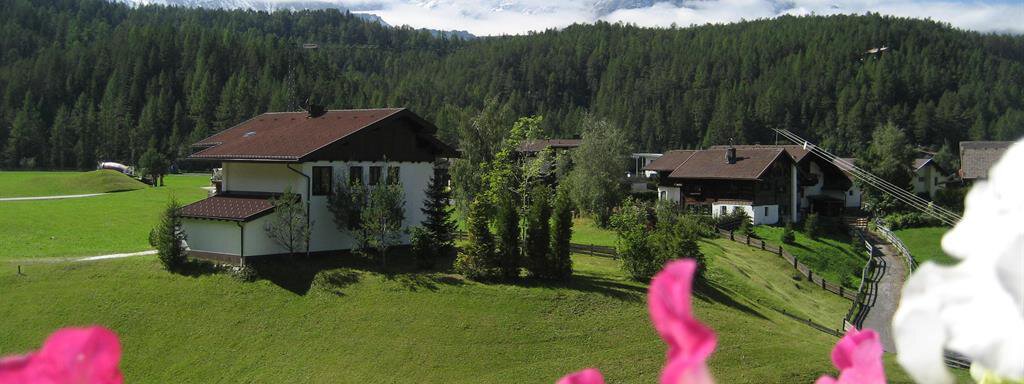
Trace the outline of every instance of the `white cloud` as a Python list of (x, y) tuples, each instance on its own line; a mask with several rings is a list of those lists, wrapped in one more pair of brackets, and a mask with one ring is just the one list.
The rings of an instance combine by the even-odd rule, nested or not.
[[(183, 0), (116, 0), (132, 3), (173, 3), (202, 6), (241, 7), (301, 7), (305, 4), (336, 5), (355, 11), (375, 14), (391, 25), (408, 25), (412, 27), (451, 30), (465, 30), (478, 35), (520, 34), (599, 20), (618, 21), (651, 27), (686, 26), (693, 24), (726, 23), (785, 15), (830, 14), (861, 14), (869, 12), (898, 16), (932, 19), (949, 23), (958, 28), (987, 32), (1024, 33), (1024, 0), (995, 0), (989, 3), (982, 0), (478, 0)], [(620, 4), (647, 4), (643, 7), (630, 9), (622, 8)]]

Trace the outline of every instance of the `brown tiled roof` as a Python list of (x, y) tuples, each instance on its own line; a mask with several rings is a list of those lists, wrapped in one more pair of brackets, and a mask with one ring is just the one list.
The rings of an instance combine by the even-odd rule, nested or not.
[(518, 149), (521, 152), (539, 152), (547, 148), (575, 148), (579, 146), (581, 142), (581, 139), (535, 139), (533, 140), (527, 140), (521, 143)]
[(195, 143), (194, 147), (206, 147), (188, 157), (192, 159), (229, 160), (297, 161), (319, 149), (367, 127), (400, 113), (416, 116), (403, 108), (388, 108), (386, 109), (332, 110), (318, 117), (309, 118), (307, 112), (287, 112), (265, 113)]
[(736, 154), (737, 158), (735, 164), (729, 164), (726, 160), (726, 149), (712, 149), (697, 151), (670, 173), (669, 178), (694, 179), (721, 179), (754, 180), (759, 179), (772, 163), (781, 156), (786, 156), (786, 151), (780, 148), (736, 148)]
[(1000, 159), (1007, 149), (1013, 142), (1007, 141), (966, 141), (960, 143), (960, 148), (961, 164), (960, 175), (962, 179), (969, 179), (987, 178), (989, 169)]
[(179, 213), (182, 217), (236, 221), (250, 221), (272, 212), (274, 208), (270, 200), (271, 195), (265, 194), (221, 194), (182, 207)]
[(913, 168), (915, 171), (920, 169), (932, 161), (932, 158), (918, 158), (913, 160), (913, 165), (912, 163)]
[[(790, 145), (777, 145), (755, 144), (753, 145), (734, 145), (732, 146), (738, 149), (785, 149), (787, 153), (793, 160), (793, 161), (798, 163), (802, 161), (811, 151), (804, 149), (803, 146), (794, 144)], [(728, 145), (717, 145), (709, 147), (709, 149), (725, 149), (729, 147)]]
[(665, 153), (660, 157), (653, 161), (643, 168), (644, 170), (655, 171), (672, 171), (689, 158), (694, 153), (698, 150), (672, 150)]

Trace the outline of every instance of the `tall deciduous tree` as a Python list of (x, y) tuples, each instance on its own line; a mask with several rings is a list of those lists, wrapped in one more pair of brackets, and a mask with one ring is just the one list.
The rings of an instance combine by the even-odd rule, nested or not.
[[(915, 156), (904, 132), (894, 124), (888, 123), (878, 127), (872, 135), (871, 143), (857, 160), (858, 166), (898, 187), (910, 191), (913, 174), (912, 163)], [(891, 213), (903, 209), (903, 205), (889, 193), (858, 181), (861, 185), (861, 189), (864, 193), (863, 200), (866, 208), (881, 214)]]
[(387, 265), (387, 253), (389, 249), (398, 244), (404, 231), (402, 226), (405, 219), (405, 210), (404, 189), (400, 183), (387, 183), (369, 187), (367, 195), (366, 204), (360, 211), (360, 230), (356, 235), (362, 237), (361, 243), (374, 250), (376, 256), (382, 265)]
[(626, 172), (630, 146), (627, 136), (623, 130), (605, 120), (589, 117), (584, 122), (581, 145), (572, 152), (573, 168), (568, 176), (574, 202), (577, 207), (594, 216), (598, 225), (604, 227), (608, 225), (613, 208), (619, 204), (625, 194), (623, 182)]

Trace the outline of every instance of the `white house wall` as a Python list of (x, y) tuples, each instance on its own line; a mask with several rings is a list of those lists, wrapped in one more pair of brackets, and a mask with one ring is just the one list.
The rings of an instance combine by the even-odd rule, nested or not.
[(946, 176), (942, 175), (930, 164), (916, 170), (913, 181), (912, 180), (913, 193), (918, 194), (926, 194), (933, 199), (938, 189), (941, 189), (948, 178)]
[[(348, 176), (349, 168), (353, 166), (358, 166), (362, 167), (364, 181), (369, 180), (369, 166), (382, 166), (382, 177), (387, 177), (387, 167), (399, 166), (399, 174), (405, 194), (405, 219), (402, 226), (407, 229), (421, 224), (425, 218), (421, 210), (423, 203), (426, 198), (426, 189), (434, 172), (433, 163), (427, 162), (323, 162), (303, 163), (301, 170), (312, 178), (313, 166), (331, 166), (336, 183), (339, 179), (345, 182), (349, 180)], [(328, 196), (310, 196), (311, 232), (310, 252), (350, 249), (355, 247), (356, 241), (348, 231), (339, 231), (334, 223), (331, 212), (328, 208)], [(406, 233), (400, 240), (400, 244), (408, 244), (409, 237)], [(305, 192), (305, 185), (300, 191)]]
[(779, 210), (778, 205), (759, 205), (755, 206), (749, 205), (729, 203), (712, 203), (712, 213), (713, 217), (717, 217), (731, 213), (735, 210), (739, 209), (745, 211), (754, 225), (775, 224), (779, 222)]
[[(254, 220), (244, 223), (244, 256), (254, 256), (289, 253), (286, 248), (278, 244), (267, 236), (266, 227), (266, 223), (270, 221), (272, 215), (266, 215)], [(303, 253), (306, 250), (302, 249)]]
[(240, 255), (240, 242), (241, 231), (236, 222), (202, 219), (182, 218), (182, 229), (186, 236), (186, 242), (191, 250), (225, 254), (234, 255)]
[(672, 201), (676, 203), (680, 203), (680, 198), (681, 196), (679, 187), (658, 186), (658, 196), (660, 200), (665, 200)]
[[(287, 168), (287, 164), (277, 163), (258, 163), (224, 162), (222, 174), (223, 179), (222, 186), (224, 191), (247, 192), (259, 192), (280, 193), (290, 186), (293, 192), (298, 193), (305, 191), (305, 179), (297, 173)], [(292, 168), (299, 170), (299, 166), (293, 164)]]

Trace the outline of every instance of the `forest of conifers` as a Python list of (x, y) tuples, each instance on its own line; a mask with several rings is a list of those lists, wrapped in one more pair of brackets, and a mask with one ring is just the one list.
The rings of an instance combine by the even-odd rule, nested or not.
[[(459, 124), (468, 124), (489, 97), (509, 106), (515, 115), (544, 115), (543, 126), (550, 137), (574, 136), (584, 115), (590, 113), (627, 129), (638, 151), (658, 151), (726, 143), (774, 142), (773, 128), (786, 128), (849, 156), (864, 148), (874, 127), (890, 121), (902, 128), (917, 146), (934, 149), (969, 139), (1013, 140), (1024, 134), (1024, 37), (967, 32), (938, 22), (877, 16), (785, 17), (732, 24), (669, 29), (652, 29), (604, 23), (582, 25), (519, 36), (458, 40), (432, 37), (428, 31), (383, 26), (333, 10), (267, 13), (144, 6), (135, 8), (99, 0), (0, 0), (0, 156), (4, 168), (93, 168), (97, 159), (133, 163), (150, 147), (177, 158), (188, 153), (190, 143), (264, 111), (299, 110), (305, 100), (332, 108), (407, 107), (439, 125), (441, 137), (456, 145)], [(302, 49), (302, 43), (319, 43), (319, 49)], [(878, 54), (865, 53), (879, 47), (890, 47)]]

